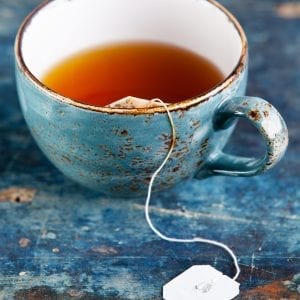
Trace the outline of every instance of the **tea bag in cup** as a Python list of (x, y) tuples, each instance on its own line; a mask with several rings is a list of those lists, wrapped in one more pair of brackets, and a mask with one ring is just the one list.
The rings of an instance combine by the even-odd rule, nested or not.
[(105, 107), (114, 108), (134, 109), (137, 108), (149, 108), (163, 106), (162, 102), (160, 100), (156, 99), (148, 100), (131, 96), (127, 96), (108, 105)]
[(206, 243), (220, 247), (227, 251), (233, 259), (236, 270), (235, 276), (231, 278), (223, 274), (211, 266), (200, 265), (196, 265), (187, 270), (163, 286), (163, 300), (193, 299), (214, 300), (214, 299), (225, 300), (230, 300), (239, 295), (239, 284), (236, 280), (240, 274), (240, 270), (236, 256), (228, 246), (222, 243), (216, 241), (201, 238), (185, 239), (180, 239), (166, 236), (157, 229), (152, 222), (149, 213), (149, 209), (153, 183), (157, 176), (169, 159), (175, 146), (176, 137), (175, 124), (166, 103), (159, 99), (147, 100), (130, 96), (128, 96), (112, 103), (105, 107), (131, 109), (142, 108), (146, 108), (162, 106), (166, 109), (172, 129), (172, 139), (168, 153), (161, 165), (153, 174), (149, 183), (148, 193), (145, 206), (145, 214), (148, 225), (155, 234), (162, 239), (170, 242), (181, 243)]

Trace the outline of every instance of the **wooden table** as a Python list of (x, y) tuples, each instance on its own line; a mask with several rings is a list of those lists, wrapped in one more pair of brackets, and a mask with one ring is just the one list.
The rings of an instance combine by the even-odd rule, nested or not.
[[(211, 264), (226, 274), (232, 275), (234, 271), (231, 259), (224, 251), (209, 245), (178, 245), (162, 241), (151, 232), (144, 219), (144, 199), (127, 200), (121, 199), (110, 200), (75, 184), (66, 178), (50, 164), (35, 144), (23, 120), (18, 103), (14, 78), (14, 61), (13, 46), (16, 30), (27, 13), (41, 1), (35, 0), (0, 0), (0, 226), (0, 299), (161, 299), (161, 286), (193, 264)], [(248, 94), (261, 96), (272, 102), (282, 113), (287, 122), (290, 133), (290, 147), (283, 161), (271, 172), (255, 178), (214, 178), (203, 181), (192, 180), (153, 198), (151, 213), (156, 226), (166, 234), (181, 237), (202, 236), (227, 243), (237, 253), (242, 271), (240, 278), (242, 293), (237, 299), (300, 299), (300, 189), (299, 185), (300, 169), (300, 4), (292, 9), (281, 0), (222, 0), (224, 4), (239, 18), (247, 33), (250, 45), (250, 76)], [(240, 154), (255, 154), (263, 149), (256, 132), (242, 121), (228, 148)]]

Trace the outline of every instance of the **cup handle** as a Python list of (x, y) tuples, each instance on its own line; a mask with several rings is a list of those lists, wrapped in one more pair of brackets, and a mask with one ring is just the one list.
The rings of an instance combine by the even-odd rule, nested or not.
[(208, 161), (205, 168), (196, 177), (201, 179), (207, 177), (215, 175), (234, 176), (239, 176), (246, 177), (258, 175), (268, 170), (278, 163), (283, 156), (288, 146), (288, 132), (287, 127), (282, 117), (276, 109), (269, 103), (261, 98), (253, 97), (236, 97), (224, 101), (219, 106), (216, 111), (213, 122), (215, 131), (223, 130), (229, 127), (236, 118), (244, 118), (250, 121), (256, 127), (263, 137), (266, 145), (266, 153), (264, 157), (260, 159), (241, 157), (224, 153), (221, 150), (211, 156)]

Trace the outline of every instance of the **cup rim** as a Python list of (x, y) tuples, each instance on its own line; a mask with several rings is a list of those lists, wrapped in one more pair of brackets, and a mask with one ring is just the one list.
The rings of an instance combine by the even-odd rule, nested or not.
[[(17, 64), (21, 71), (30, 81), (34, 86), (44, 93), (51, 97), (51, 99), (82, 109), (101, 113), (118, 114), (139, 115), (144, 114), (165, 113), (166, 111), (165, 107), (161, 106), (146, 108), (135, 108), (131, 109), (123, 108), (117, 108), (103, 107), (90, 105), (75, 101), (70, 98), (63, 96), (49, 88), (34, 76), (25, 63), (21, 49), (22, 39), (28, 25), (30, 25), (31, 21), (37, 13), (47, 5), (54, 0), (45, 0), (32, 11), (25, 19), (21, 25), (16, 36), (15, 47), (15, 55)], [(237, 64), (229, 76), (228, 76), (221, 82), (206, 92), (194, 97), (178, 102), (168, 104), (168, 111), (186, 110), (201, 103), (209, 101), (209, 99), (221, 92), (233, 83), (244, 70), (247, 64), (248, 48), (248, 42), (244, 30), (234, 15), (216, 0), (206, 0), (220, 10), (226, 15), (237, 31), (241, 39), (242, 49), (239, 60)]]

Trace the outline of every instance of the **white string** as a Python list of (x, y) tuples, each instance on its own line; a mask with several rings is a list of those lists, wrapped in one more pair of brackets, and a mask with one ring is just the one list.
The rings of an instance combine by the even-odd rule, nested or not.
[(198, 242), (203, 243), (214, 245), (223, 249), (232, 257), (236, 271), (236, 273), (232, 280), (235, 280), (238, 278), (240, 273), (240, 269), (237, 258), (233, 251), (226, 245), (220, 242), (215, 241), (198, 237), (199, 238), (187, 239), (181, 239), (168, 237), (163, 234), (157, 229), (156, 229), (151, 220), (149, 214), (149, 209), (152, 190), (153, 184), (157, 176), (164, 167), (171, 155), (174, 149), (176, 141), (176, 134), (174, 122), (171, 114), (167, 106), (162, 100), (156, 99), (158, 101), (163, 105), (167, 112), (171, 124), (172, 130), (172, 142), (169, 149), (168, 153), (163, 162), (160, 166), (154, 173), (151, 178), (148, 188), (148, 192), (146, 201), (145, 206), (145, 216), (148, 224), (152, 231), (158, 236), (162, 239), (170, 242), (183, 243), (194, 243)]

